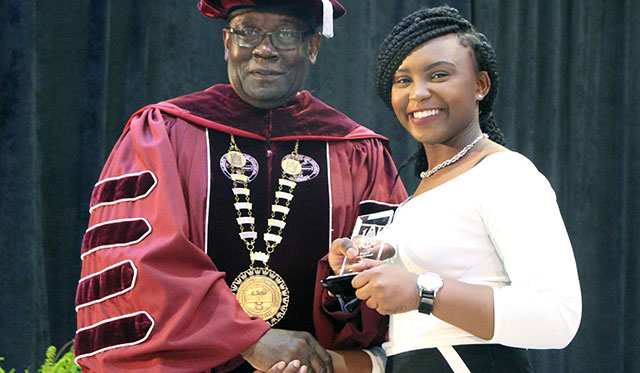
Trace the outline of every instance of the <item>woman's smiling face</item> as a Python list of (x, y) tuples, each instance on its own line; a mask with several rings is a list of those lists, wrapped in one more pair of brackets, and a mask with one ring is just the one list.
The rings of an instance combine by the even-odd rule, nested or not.
[(416, 47), (404, 60), (395, 73), (391, 93), (391, 103), (397, 118), (406, 130), (418, 141), (424, 144), (445, 144), (471, 126), (478, 125), (478, 101), (489, 91), (490, 83), (487, 72), (478, 72), (472, 50), (462, 45), (456, 34), (448, 34), (430, 40)]

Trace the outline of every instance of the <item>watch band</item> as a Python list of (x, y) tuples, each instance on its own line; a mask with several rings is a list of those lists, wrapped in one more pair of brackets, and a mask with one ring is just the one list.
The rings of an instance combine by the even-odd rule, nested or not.
[(433, 291), (425, 290), (421, 290), (420, 299), (420, 303), (418, 309), (419, 313), (423, 313), (428, 315), (432, 313), (433, 309), (433, 305), (435, 296), (435, 292)]

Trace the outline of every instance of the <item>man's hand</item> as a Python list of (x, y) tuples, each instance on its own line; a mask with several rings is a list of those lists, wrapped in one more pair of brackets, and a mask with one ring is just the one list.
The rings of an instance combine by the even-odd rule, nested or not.
[(321, 373), (333, 373), (333, 368), (330, 354), (307, 332), (290, 331), (279, 329), (270, 329), (261, 339), (242, 353), (243, 358), (258, 370), (267, 371), (282, 361), (289, 362), (296, 360), (300, 361), (300, 367), (304, 366), (308, 367), (310, 372)]

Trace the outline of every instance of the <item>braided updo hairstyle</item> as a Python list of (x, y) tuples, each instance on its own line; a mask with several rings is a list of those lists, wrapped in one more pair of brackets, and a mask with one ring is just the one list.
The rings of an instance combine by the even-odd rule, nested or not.
[[(478, 71), (487, 71), (491, 82), (490, 90), (479, 105), (479, 121), (482, 132), (488, 134), (490, 139), (498, 144), (505, 145), (503, 134), (493, 119), (492, 106), (498, 90), (498, 82), (497, 61), (495, 51), (484, 35), (476, 31), (472, 24), (458, 13), (457, 9), (447, 6), (434, 7), (436, 8), (421, 9), (412, 13), (401, 20), (392, 30), (382, 43), (378, 54), (376, 70), (376, 87), (378, 94), (388, 107), (392, 109), (391, 98), (391, 91), (395, 73), (404, 60), (415, 48), (432, 39), (448, 34), (456, 33), (462, 45), (472, 49)], [(403, 168), (410, 161), (415, 160), (415, 171), (416, 177), (429, 166), (422, 144), (418, 144), (418, 150), (400, 167)]]

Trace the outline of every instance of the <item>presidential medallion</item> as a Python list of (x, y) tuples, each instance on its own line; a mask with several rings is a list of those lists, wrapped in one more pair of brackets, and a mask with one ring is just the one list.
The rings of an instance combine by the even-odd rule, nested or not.
[(283, 318), (287, 310), (289, 302), (289, 291), (283, 279), (275, 272), (269, 268), (261, 267), (252, 267), (238, 275), (234, 280), (230, 287), (244, 311), (251, 317), (259, 317), (273, 326)]

